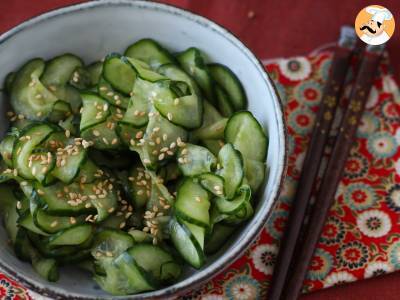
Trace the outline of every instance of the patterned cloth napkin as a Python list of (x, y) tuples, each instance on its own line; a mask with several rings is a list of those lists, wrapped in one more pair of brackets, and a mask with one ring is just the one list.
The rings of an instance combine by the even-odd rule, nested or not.
[[(357, 133), (357, 139), (345, 167), (345, 172), (337, 192), (335, 204), (331, 209), (319, 243), (310, 266), (303, 292), (308, 292), (344, 283), (380, 275), (400, 269), (400, 223), (398, 222), (400, 209), (400, 124), (400, 92), (388, 68), (387, 56), (381, 63), (379, 75), (375, 81), (371, 91), (367, 106)], [(283, 232), (312, 129), (315, 116), (322, 94), (323, 87), (328, 76), (332, 54), (327, 52), (308, 56), (277, 60), (267, 63), (265, 67), (274, 81), (284, 103), (289, 135), (289, 165), (287, 178), (277, 206), (261, 234), (244, 255), (235, 262), (224, 272), (197, 290), (180, 299), (218, 300), (227, 299), (242, 300), (265, 299), (270, 281), (279, 245), (280, 238)], [(41, 299), (38, 295), (29, 295), (25, 289), (15, 282), (0, 274), (0, 299)]]

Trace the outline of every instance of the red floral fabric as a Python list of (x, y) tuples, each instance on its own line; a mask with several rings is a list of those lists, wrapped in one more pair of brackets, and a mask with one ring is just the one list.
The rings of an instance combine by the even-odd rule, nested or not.
[[(310, 267), (302, 292), (308, 292), (347, 282), (368, 278), (400, 269), (400, 226), (398, 221), (400, 209), (400, 93), (395, 81), (388, 69), (388, 62), (385, 58), (380, 65), (380, 73), (373, 85), (362, 121), (358, 129), (356, 141), (345, 166), (345, 173), (338, 188), (335, 203), (332, 207)], [(312, 129), (316, 112), (322, 95), (322, 90), (328, 76), (332, 53), (321, 53), (305, 57), (296, 57), (288, 59), (281, 59), (268, 63), (265, 67), (271, 76), (284, 103), (289, 135), (289, 165), (287, 178), (277, 206), (258, 238), (241, 258), (236, 261), (224, 272), (197, 290), (183, 297), (182, 299), (220, 300), (225, 299), (243, 300), (265, 299), (279, 246), (279, 241), (283, 232)], [(25, 290), (5, 277), (0, 275), (0, 299), (29, 299)], [(336, 117), (335, 124), (339, 123), (341, 115), (340, 110)]]

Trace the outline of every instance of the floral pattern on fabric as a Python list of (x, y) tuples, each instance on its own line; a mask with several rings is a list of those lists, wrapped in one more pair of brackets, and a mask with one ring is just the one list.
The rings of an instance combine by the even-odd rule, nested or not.
[[(308, 292), (400, 270), (400, 224), (397, 219), (400, 208), (400, 109), (400, 93), (393, 77), (388, 71), (388, 60), (384, 59), (380, 67), (380, 75), (374, 82), (361, 123), (357, 131), (357, 138), (345, 167), (345, 171), (337, 192), (335, 202), (331, 209), (309, 269), (304, 285), (303, 292)], [(246, 253), (225, 270), (200, 288), (180, 299), (213, 300), (266, 299), (279, 246), (279, 241), (289, 214), (290, 205), (295, 193), (303, 162), (324, 85), (328, 76), (332, 55), (327, 52), (312, 56), (281, 59), (264, 66), (275, 82), (285, 108), (289, 136), (288, 141), (289, 152), (287, 177), (274, 212), (255, 242), (250, 247)], [(0, 299), (8, 299), (29, 299), (25, 291), (4, 277), (0, 277)], [(334, 120), (336, 125), (343, 113), (339, 112)]]

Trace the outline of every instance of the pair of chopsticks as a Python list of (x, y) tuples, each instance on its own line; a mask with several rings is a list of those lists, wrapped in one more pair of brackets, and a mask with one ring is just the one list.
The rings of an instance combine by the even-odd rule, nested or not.
[[(329, 77), (326, 84), (307, 153), (304, 162), (296, 193), (294, 198), (285, 233), (281, 242), (269, 293), (268, 300), (293, 300), (298, 298), (309, 266), (323, 227), (326, 217), (331, 206), (348, 156), (352, 147), (355, 134), (367, 101), (369, 92), (373, 82), (384, 46), (361, 46), (357, 41), (354, 29), (345, 26), (342, 30), (338, 44), (335, 49)], [(333, 148), (313, 205), (306, 226), (304, 222), (312, 193), (315, 187), (315, 183), (334, 118), (342, 96), (343, 88), (346, 82), (350, 61), (354, 58), (358, 58), (355, 77), (351, 89), (350, 98), (340, 125)]]

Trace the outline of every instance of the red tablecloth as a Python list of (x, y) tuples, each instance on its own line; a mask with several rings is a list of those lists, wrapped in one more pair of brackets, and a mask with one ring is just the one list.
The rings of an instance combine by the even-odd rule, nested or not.
[[(355, 16), (361, 8), (366, 5), (363, 0), (341, 1), (315, 1), (311, 0), (297, 1), (273, 1), (251, 0), (242, 1), (236, 0), (202, 1), (178, 0), (165, 1), (188, 9), (208, 17), (227, 27), (237, 35), (261, 58), (269, 58), (305, 54), (322, 44), (331, 42), (336, 40), (340, 24), (352, 24)], [(303, 296), (302, 299), (397, 299), (400, 291), (397, 283), (400, 279), (400, 273), (390, 275), (375, 279), (361, 281), (356, 283)], [(22, 21), (30, 17), (53, 8), (80, 2), (75, 0), (47, 0), (35, 1), (13, 0), (1, 0), (0, 5), (0, 32), (3, 32)], [(389, 44), (389, 52), (396, 74), (399, 75), (400, 67), (400, 35), (397, 31)], [(396, 18), (400, 21), (400, 0), (383, 0), (378, 3), (390, 9)]]

